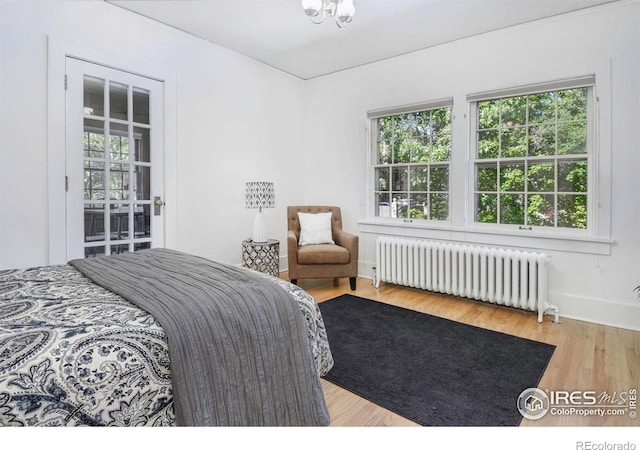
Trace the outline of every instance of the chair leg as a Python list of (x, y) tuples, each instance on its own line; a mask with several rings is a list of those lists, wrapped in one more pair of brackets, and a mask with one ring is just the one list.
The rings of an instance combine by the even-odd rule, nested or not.
[(356, 290), (356, 277), (350, 277), (349, 279), (351, 290)]

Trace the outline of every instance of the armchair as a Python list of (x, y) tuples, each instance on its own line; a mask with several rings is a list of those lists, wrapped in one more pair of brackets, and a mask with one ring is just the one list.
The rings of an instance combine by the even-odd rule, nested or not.
[[(293, 284), (297, 284), (297, 279), (332, 278), (336, 279), (348, 276), (351, 289), (355, 291), (358, 272), (358, 247), (359, 241), (358, 236), (346, 232), (342, 230), (341, 208), (333, 206), (288, 206), (287, 210), (288, 218), (288, 229), (287, 242), (289, 278)], [(301, 225), (298, 213), (314, 214), (331, 212), (331, 233), (334, 243), (327, 243), (304, 245), (300, 245)]]

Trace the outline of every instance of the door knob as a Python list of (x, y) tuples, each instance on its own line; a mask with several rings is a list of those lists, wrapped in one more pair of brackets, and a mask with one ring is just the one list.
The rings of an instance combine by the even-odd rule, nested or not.
[(161, 214), (161, 208), (165, 203), (161, 198), (160, 196), (155, 196), (154, 199), (154, 215), (158, 216), (159, 215)]

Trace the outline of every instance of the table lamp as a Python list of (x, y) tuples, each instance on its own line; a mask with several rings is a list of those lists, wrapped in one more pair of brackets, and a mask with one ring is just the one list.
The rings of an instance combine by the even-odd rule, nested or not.
[(246, 194), (245, 198), (246, 204), (246, 208), (258, 208), (259, 210), (254, 219), (252, 241), (260, 243), (267, 242), (265, 235), (265, 229), (264, 220), (262, 214), (262, 208), (273, 208), (275, 203), (274, 194), (274, 184), (271, 182), (246, 182)]

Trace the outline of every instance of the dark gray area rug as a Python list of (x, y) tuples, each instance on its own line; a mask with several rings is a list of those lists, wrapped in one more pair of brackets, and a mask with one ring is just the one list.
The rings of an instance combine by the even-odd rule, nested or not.
[(402, 416), (425, 426), (518, 426), (523, 418), (517, 408), (518, 397), (524, 389), (537, 387), (556, 346), (484, 329), (351, 295), (344, 295), (319, 303), (335, 364), (325, 379)]

